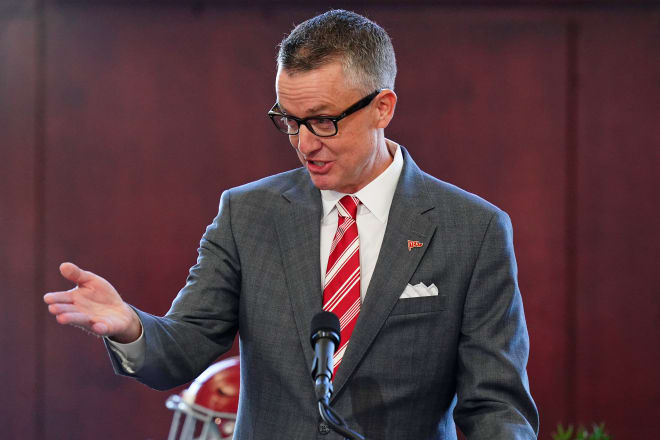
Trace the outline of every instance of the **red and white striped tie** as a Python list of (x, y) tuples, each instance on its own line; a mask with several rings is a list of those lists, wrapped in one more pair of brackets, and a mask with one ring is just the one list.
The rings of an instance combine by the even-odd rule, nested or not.
[(360, 311), (360, 274), (359, 241), (356, 218), (359, 199), (353, 196), (344, 196), (336, 205), (338, 212), (338, 227), (331, 246), (326, 273), (323, 294), (323, 309), (334, 313), (340, 318), (341, 340), (340, 345), (334, 356), (334, 374), (341, 363)]

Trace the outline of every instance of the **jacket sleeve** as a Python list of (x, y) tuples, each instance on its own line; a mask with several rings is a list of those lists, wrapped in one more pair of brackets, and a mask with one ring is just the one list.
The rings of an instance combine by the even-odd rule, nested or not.
[(230, 203), (230, 193), (226, 192), (221, 197), (219, 211), (212, 224), (208, 226), (201, 240), (196, 264), (191, 268), (185, 285), (175, 298), (169, 311), (164, 317), (157, 317), (136, 309), (143, 326), (146, 351), (142, 367), (133, 374), (124, 371), (116, 354), (109, 350), (114, 369), (119, 374), (135, 377), (139, 381), (153, 388), (161, 390), (172, 388), (192, 380), (202, 372), (219, 356), (231, 348), (238, 328), (238, 312), (241, 284), (240, 261), (237, 248), (232, 235)]
[(517, 267), (514, 254), (511, 222), (505, 213), (499, 210), (494, 213), (486, 229), (474, 267), (467, 293), (458, 351), (457, 404), (454, 413), (455, 421), (469, 440), (524, 439), (536, 439), (538, 432), (538, 413), (530, 393), (526, 368), (529, 350), (529, 340), (517, 278)]

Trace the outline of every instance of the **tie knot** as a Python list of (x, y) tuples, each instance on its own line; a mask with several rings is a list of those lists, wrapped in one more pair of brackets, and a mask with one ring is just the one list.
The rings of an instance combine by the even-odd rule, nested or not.
[(347, 195), (340, 199), (337, 205), (338, 212), (340, 216), (345, 217), (349, 217), (355, 220), (357, 213), (357, 209), (360, 202), (358, 198), (354, 196)]

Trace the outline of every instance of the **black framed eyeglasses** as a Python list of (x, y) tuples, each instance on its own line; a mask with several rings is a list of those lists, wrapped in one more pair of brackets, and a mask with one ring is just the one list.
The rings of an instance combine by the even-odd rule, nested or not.
[(344, 112), (337, 116), (328, 116), (322, 115), (305, 118), (299, 118), (284, 114), (279, 108), (279, 104), (275, 103), (268, 114), (274, 125), (279, 131), (288, 135), (297, 135), (302, 124), (315, 135), (321, 137), (330, 137), (336, 135), (338, 131), (338, 122), (348, 116), (369, 105), (373, 100), (383, 89), (379, 89), (368, 95), (349, 107)]

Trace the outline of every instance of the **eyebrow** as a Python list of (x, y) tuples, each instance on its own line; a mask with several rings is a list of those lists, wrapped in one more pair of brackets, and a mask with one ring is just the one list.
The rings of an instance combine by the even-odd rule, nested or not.
[(325, 104), (310, 108), (307, 111), (308, 114), (316, 115), (320, 112), (329, 107), (329, 105)]
[[(321, 116), (320, 112), (321, 112), (329, 107), (329, 105), (325, 104), (323, 104), (318, 106), (307, 109), (306, 113), (310, 115), (312, 115), (307, 117)], [(280, 110), (285, 114), (289, 114), (286, 110), (281, 104), (282, 103), (277, 102), (277, 105)]]

